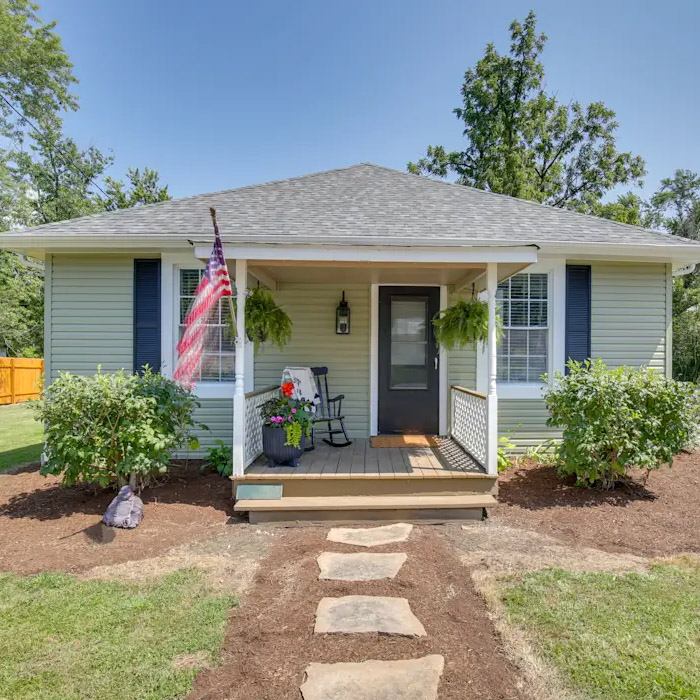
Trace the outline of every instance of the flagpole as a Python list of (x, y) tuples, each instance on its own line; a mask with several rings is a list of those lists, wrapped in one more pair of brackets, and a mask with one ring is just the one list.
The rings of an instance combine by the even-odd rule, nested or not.
[[(236, 315), (233, 303), (233, 296), (229, 294), (228, 298), (231, 320), (230, 327), (234, 337), (237, 335), (236, 319)], [(216, 211), (214, 207), (210, 207), (210, 213), (214, 227), (215, 235), (219, 235), (218, 225), (216, 217)], [(228, 272), (228, 268), (226, 260), (224, 255), (224, 263)], [(229, 278), (230, 280), (230, 273)]]

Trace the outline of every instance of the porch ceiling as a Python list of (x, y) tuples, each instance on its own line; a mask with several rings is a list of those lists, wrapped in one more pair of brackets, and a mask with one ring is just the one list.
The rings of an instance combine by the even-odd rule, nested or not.
[[(402, 284), (437, 284), (454, 286), (457, 290), (475, 283), (477, 292), (486, 288), (486, 263), (381, 263), (300, 261), (296, 262), (273, 260), (250, 261), (249, 273), (268, 286), (280, 283), (312, 283), (323, 284), (340, 282), (345, 283)], [(506, 279), (528, 266), (531, 263), (498, 263), (498, 281)], [(230, 263), (229, 268), (234, 269), (234, 265)]]

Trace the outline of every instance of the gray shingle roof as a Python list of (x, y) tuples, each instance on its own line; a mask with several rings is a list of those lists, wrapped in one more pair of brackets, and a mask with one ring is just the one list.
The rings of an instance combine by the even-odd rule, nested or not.
[(433, 242), (461, 244), (604, 243), (662, 245), (687, 245), (689, 241), (675, 236), (551, 207), (370, 164), (361, 164), (345, 168), (102, 214), (40, 226), (21, 232), (31, 236), (115, 236), (129, 234), (181, 236), (193, 240), (211, 239), (210, 205), (215, 207), (224, 241), (263, 242), (312, 238), (317, 241), (429, 244)]

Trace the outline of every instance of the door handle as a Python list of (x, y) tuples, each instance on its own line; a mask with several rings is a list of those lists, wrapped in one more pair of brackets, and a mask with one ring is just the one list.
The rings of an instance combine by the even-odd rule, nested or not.
[(438, 355), (434, 356), (434, 369), (437, 370), (438, 368)]

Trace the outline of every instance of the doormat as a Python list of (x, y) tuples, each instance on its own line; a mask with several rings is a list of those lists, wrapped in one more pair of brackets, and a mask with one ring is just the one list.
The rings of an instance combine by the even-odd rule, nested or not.
[(371, 437), (370, 442), (371, 447), (375, 448), (416, 447), (429, 447), (433, 448), (438, 446), (436, 438), (432, 436), (418, 435), (392, 435), (390, 436), (375, 436)]

